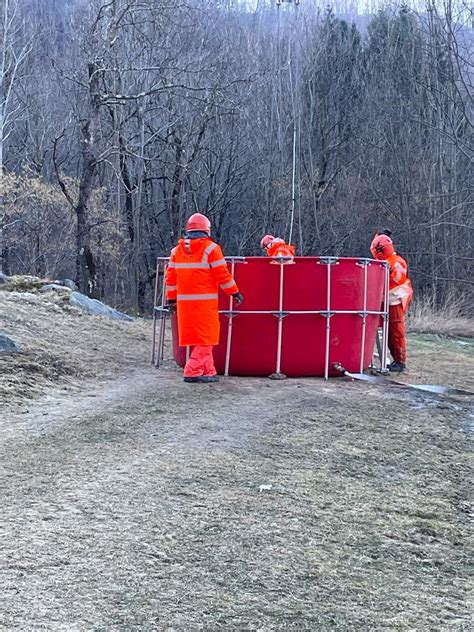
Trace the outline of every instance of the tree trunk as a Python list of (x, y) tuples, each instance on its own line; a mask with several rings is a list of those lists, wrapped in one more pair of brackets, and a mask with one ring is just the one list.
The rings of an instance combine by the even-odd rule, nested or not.
[(88, 119), (83, 122), (81, 129), (82, 136), (81, 140), (82, 170), (80, 179), (78, 203), (75, 208), (77, 222), (76, 227), (76, 273), (78, 288), (83, 292), (95, 297), (97, 290), (97, 272), (95, 260), (91, 247), (91, 239), (89, 219), (89, 209), (96, 171), (95, 145), (99, 124), (99, 70), (96, 63), (89, 63), (88, 68), (89, 76)]

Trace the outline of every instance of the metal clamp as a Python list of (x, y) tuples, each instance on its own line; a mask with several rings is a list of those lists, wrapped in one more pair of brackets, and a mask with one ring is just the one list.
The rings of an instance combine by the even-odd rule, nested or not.
[(229, 256), (231, 257), (224, 257), (226, 262), (231, 263), (237, 263), (248, 264), (248, 262), (246, 259), (246, 257), (238, 256), (232, 257), (234, 256)]
[(278, 318), (284, 318), (289, 315), (290, 315), (290, 312), (279, 311), (277, 312), (273, 312), (270, 314)]
[(317, 264), (330, 265), (338, 265), (339, 263), (339, 257), (338, 257), (322, 256), (324, 257), (320, 257), (318, 262), (317, 263)]
[(154, 308), (155, 318), (159, 319), (159, 320), (168, 318), (166, 317), (171, 314), (170, 309), (165, 307), (159, 306), (155, 306)]

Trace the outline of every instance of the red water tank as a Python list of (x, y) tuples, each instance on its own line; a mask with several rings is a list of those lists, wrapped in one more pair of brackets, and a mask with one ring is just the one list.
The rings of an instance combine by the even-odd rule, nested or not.
[[(228, 264), (244, 297), (244, 303), (239, 307), (226, 295), (220, 297), (221, 342), (214, 350), (216, 368), (220, 374), (247, 376), (267, 376), (276, 372), (291, 377), (338, 375), (334, 365), (339, 363), (352, 373), (367, 369), (371, 361), (378, 327), (381, 322), (387, 279), (387, 269), (385, 263), (369, 259), (322, 257), (295, 257), (293, 263), (273, 261), (267, 257), (248, 257), (244, 258), (230, 258)], [(171, 318), (172, 326), (174, 359), (180, 367), (185, 365), (187, 350), (178, 346), (176, 315)]]

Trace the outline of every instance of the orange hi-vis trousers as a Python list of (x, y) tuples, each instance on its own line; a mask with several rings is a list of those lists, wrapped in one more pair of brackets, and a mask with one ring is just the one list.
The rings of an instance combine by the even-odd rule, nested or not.
[(193, 350), (189, 359), (184, 368), (184, 377), (214, 376), (217, 373), (214, 365), (213, 354), (213, 346), (209, 345), (196, 345)]
[(395, 362), (406, 363), (407, 347), (405, 328), (405, 315), (402, 303), (389, 306), (389, 319), (388, 342), (388, 346), (391, 354)]

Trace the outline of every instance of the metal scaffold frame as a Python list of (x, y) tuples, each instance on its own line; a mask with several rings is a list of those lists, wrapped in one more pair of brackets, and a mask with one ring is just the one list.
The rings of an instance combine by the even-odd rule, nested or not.
[[(298, 263), (291, 259), (283, 257), (274, 257), (267, 263), (280, 266), (279, 283), (279, 301), (278, 310), (242, 310), (234, 309), (234, 300), (231, 295), (228, 310), (219, 310), (219, 313), (228, 317), (228, 326), (224, 375), (229, 376), (234, 318), (240, 315), (272, 315), (278, 318), (278, 327), (275, 376), (281, 376), (281, 361), (283, 337), (283, 319), (290, 315), (319, 315), (326, 318), (324, 378), (329, 378), (330, 364), (331, 318), (335, 315), (359, 315), (362, 319), (362, 326), (360, 360), (360, 373), (364, 371), (364, 363), (367, 321), (368, 316), (378, 316), (382, 318), (381, 348), (379, 354), (380, 370), (385, 371), (387, 362), (388, 319), (389, 266), (384, 264), (383, 304), (380, 311), (367, 310), (368, 280), (368, 268), (373, 261), (368, 258), (359, 258), (355, 265), (363, 267), (363, 305), (361, 310), (337, 310), (331, 308), (332, 272), (332, 265), (338, 265), (339, 257), (326, 257), (318, 257), (317, 265), (327, 265), (327, 279), (326, 310), (283, 310), (285, 270), (288, 264)], [(151, 361), (154, 366), (158, 367), (162, 364), (164, 357), (166, 322), (169, 310), (166, 306), (165, 285), (164, 281), (169, 258), (160, 256), (157, 260), (153, 320), (152, 355)], [(247, 264), (246, 257), (226, 257), (226, 261), (230, 264), (232, 276), (234, 277), (236, 264)], [(189, 359), (190, 348), (186, 347), (186, 359)]]

